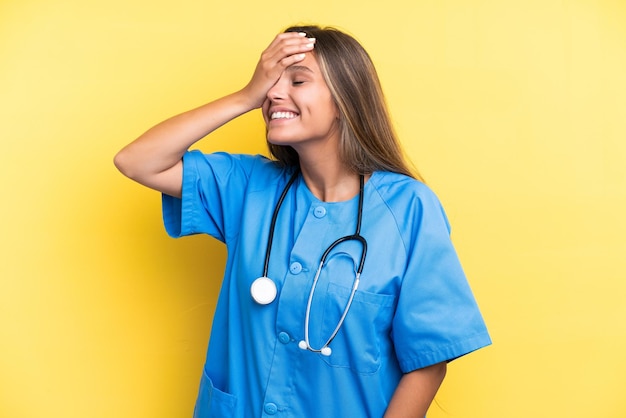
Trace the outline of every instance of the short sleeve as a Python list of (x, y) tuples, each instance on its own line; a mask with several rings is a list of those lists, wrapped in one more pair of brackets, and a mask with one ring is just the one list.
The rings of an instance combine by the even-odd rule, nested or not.
[(223, 242), (231, 235), (238, 235), (238, 220), (241, 216), (243, 197), (254, 161), (252, 156), (233, 155), (224, 153), (204, 154), (198, 151), (190, 151), (184, 155), (183, 162), (182, 198), (177, 198), (162, 194), (162, 209), (165, 228), (169, 236), (176, 237), (204, 233), (212, 236)]
[(448, 222), (444, 211), (435, 195), (425, 187), (415, 197), (410, 215), (408, 237), (408, 260), (406, 272), (402, 284), (392, 330), (396, 353), (403, 373), (445, 361), (449, 361), (478, 349), (491, 343), (485, 324), (451, 241)]

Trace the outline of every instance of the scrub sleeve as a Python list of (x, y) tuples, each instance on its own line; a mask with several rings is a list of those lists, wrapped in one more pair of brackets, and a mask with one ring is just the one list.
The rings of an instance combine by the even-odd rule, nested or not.
[[(407, 250), (408, 260), (405, 274), (402, 282), (392, 328), (392, 337), (400, 366), (404, 373), (441, 362), (450, 361), (490, 344), (491, 340), (450, 238), (450, 227), (443, 208), (434, 193), (422, 183), (413, 182), (405, 187), (400, 182), (395, 188), (388, 200), (388, 204), (401, 196), (406, 196), (412, 200), (389, 206), (403, 222), (401, 228)], [(407, 213), (393, 208), (414, 207)], [(407, 193), (407, 189), (412, 189), (413, 193)]]

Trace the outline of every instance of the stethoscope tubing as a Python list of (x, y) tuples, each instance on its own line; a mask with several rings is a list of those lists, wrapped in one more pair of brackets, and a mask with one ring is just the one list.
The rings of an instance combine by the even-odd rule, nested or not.
[[(325, 355), (330, 355), (330, 344), (335, 338), (344, 322), (353, 300), (356, 292), (360, 283), (360, 277), (363, 269), (367, 248), (367, 241), (360, 235), (352, 235), (339, 238), (332, 244), (327, 249), (323, 255), (319, 265), (310, 290), (305, 313), (305, 320), (304, 339), (301, 343), (301, 348), (303, 347), (311, 351), (321, 353)], [(312, 302), (313, 298), (320, 274), (327, 257), (334, 248), (343, 242), (351, 241), (352, 240), (360, 241), (363, 246), (361, 257), (357, 270), (348, 301), (336, 326), (330, 336), (320, 349), (316, 349), (311, 346), (309, 339), (309, 322)]]
[[(364, 192), (364, 176), (360, 175), (360, 186), (356, 229), (354, 234), (339, 238), (332, 243), (324, 252), (322, 256), (312, 284), (310, 289), (305, 313), (304, 336), (304, 340), (300, 341), (299, 347), (307, 350), (329, 356), (332, 351), (329, 345), (335, 338), (344, 322), (352, 303), (360, 282), (361, 274), (363, 270), (367, 252), (367, 243), (364, 237), (360, 235), (363, 208)], [(321, 348), (316, 349), (311, 346), (309, 340), (309, 323), (312, 303), (315, 292), (322, 269), (326, 261), (332, 250), (340, 244), (348, 241), (359, 241), (362, 245), (362, 251), (361, 256), (348, 300), (340, 318), (336, 326), (328, 339)], [(269, 263), (275, 228), (279, 212), (288, 191), (300, 173), (300, 170), (295, 170), (280, 196), (273, 213), (270, 225), (270, 229), (264, 262), (263, 275), (260, 279), (270, 280), (267, 275), (269, 267)], [(265, 304), (270, 302), (259, 302)]]
[(270, 230), (268, 238), (268, 242), (266, 248), (266, 253), (264, 263), (263, 273), (263, 277), (267, 277), (269, 267), (269, 263), (275, 228), (279, 211), (281, 207), (289, 189), (297, 178), (301, 170), (295, 170), (282, 192), (277, 203), (273, 213), (270, 225)]

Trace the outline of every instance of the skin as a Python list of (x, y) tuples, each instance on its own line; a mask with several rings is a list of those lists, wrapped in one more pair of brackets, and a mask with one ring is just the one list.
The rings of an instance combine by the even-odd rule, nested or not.
[(383, 418), (411, 418), (424, 417), (445, 376), (447, 369), (447, 364), (443, 362), (422, 369), (418, 369), (403, 375), (399, 384), (396, 389), (385, 414)]
[[(271, 143), (292, 146), (298, 153), (303, 176), (311, 191), (320, 199), (326, 201), (336, 201), (347, 200), (358, 193), (358, 176), (348, 170), (338, 159), (338, 143), (339, 139), (338, 112), (329, 89), (324, 80), (314, 55), (307, 52), (301, 62), (287, 68), (268, 92), (262, 108), (265, 120), (268, 128), (267, 137)], [(294, 118), (284, 119), (271, 119), (271, 114), (277, 111), (288, 112)]]
[[(121, 150), (114, 158), (115, 165), (123, 174), (148, 187), (172, 196), (181, 197), (182, 187), (182, 156), (192, 145), (221, 126), (241, 115), (261, 107), (268, 129), (268, 140), (274, 144), (290, 145), (298, 152), (303, 177), (312, 194), (324, 201), (343, 201), (353, 198), (359, 191), (359, 177), (342, 164), (338, 157), (338, 145), (337, 111), (328, 88), (321, 74), (313, 52), (315, 40), (297, 33), (282, 33), (277, 36), (262, 54), (251, 79), (241, 90), (164, 121), (153, 127)], [(399, 384), (388, 407), (385, 418), (423, 417), (445, 376), (447, 364), (441, 363), (405, 374)], [(276, 111), (290, 112), (290, 119), (272, 119), (271, 115)]]

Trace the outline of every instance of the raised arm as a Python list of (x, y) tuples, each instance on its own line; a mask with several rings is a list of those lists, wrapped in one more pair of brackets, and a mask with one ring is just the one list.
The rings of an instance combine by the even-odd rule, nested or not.
[(182, 191), (182, 157), (190, 146), (229, 121), (251, 110), (261, 107), (266, 98), (268, 90), (273, 86), (287, 67), (304, 58), (304, 53), (313, 49), (313, 41), (298, 33), (284, 33), (277, 36), (263, 53), (251, 80), (243, 89), (199, 107), (168, 119), (151, 128), (116, 154), (114, 161), (117, 168), (126, 176), (148, 187), (179, 198)]

